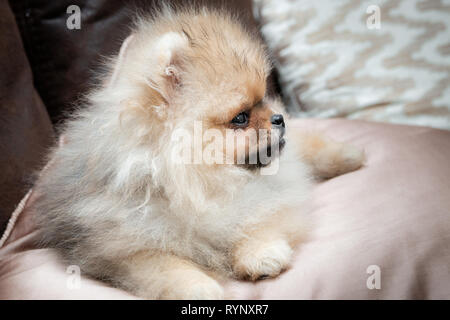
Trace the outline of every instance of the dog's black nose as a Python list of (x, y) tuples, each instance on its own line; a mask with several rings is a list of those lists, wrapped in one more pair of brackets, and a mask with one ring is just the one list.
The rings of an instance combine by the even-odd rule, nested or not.
[(284, 128), (285, 126), (284, 119), (282, 114), (273, 114), (271, 118), (271, 123), (276, 126), (282, 126)]

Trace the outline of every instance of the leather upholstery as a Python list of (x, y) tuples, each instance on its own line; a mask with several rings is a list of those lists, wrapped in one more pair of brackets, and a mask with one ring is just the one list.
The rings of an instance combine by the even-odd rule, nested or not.
[(6, 0), (0, 0), (0, 131), (0, 233), (4, 230), (9, 216), (30, 186), (32, 173), (40, 166), (43, 153), (52, 140), (53, 129), (45, 107), (39, 95), (33, 86), (33, 80), (31, 70), (24, 51), (19, 32), (14, 21), (14, 17)]

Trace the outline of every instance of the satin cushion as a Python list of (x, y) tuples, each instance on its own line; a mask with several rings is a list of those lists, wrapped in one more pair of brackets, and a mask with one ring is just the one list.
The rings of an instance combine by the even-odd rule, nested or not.
[[(313, 190), (310, 215), (315, 223), (306, 241), (296, 249), (291, 268), (275, 279), (262, 280), (255, 283), (231, 281), (226, 284), (228, 296), (241, 299), (450, 299), (450, 155), (450, 132), (422, 127), (371, 123), (362, 121), (341, 120), (295, 120), (289, 124), (307, 130), (315, 129), (323, 131), (339, 141), (346, 141), (366, 149), (367, 163), (362, 169), (317, 184)], [(33, 248), (31, 239), (37, 234), (31, 220), (32, 214), (32, 196), (26, 208), (19, 217), (0, 252), (0, 299), (127, 299), (132, 297), (122, 291), (110, 288), (100, 283), (82, 278), (78, 289), (70, 285), (73, 273), (60, 263), (53, 250)]]

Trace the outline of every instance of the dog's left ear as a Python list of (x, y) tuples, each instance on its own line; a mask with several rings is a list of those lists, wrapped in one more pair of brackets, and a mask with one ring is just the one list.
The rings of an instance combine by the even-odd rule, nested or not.
[(115, 61), (113, 72), (109, 81), (106, 85), (110, 87), (115, 86), (119, 77), (120, 71), (121, 73), (123, 63), (127, 55), (128, 51), (128, 49), (133, 41), (134, 37), (134, 35), (132, 34), (126, 38), (122, 44), (117, 59), (116, 63)]
[(168, 32), (158, 39), (154, 48), (156, 55), (160, 73), (165, 83), (166, 94), (171, 95), (176, 88), (181, 84), (181, 66), (183, 53), (189, 45), (188, 40), (185, 35), (175, 32)]
[(138, 33), (131, 34), (123, 43), (114, 64), (111, 77), (105, 85), (114, 89), (121, 84), (125, 84), (125, 87), (130, 85), (143, 84), (148, 93), (148, 86), (153, 90), (152, 94), (141, 95), (143, 98), (138, 101), (135, 99), (127, 99), (128, 102), (140, 105), (150, 105), (155, 106), (159, 114), (163, 114), (165, 107), (169, 106), (171, 101), (177, 90), (182, 84), (182, 75), (181, 70), (183, 59), (189, 46), (189, 42), (186, 35), (175, 32), (167, 32), (150, 42), (144, 37)]

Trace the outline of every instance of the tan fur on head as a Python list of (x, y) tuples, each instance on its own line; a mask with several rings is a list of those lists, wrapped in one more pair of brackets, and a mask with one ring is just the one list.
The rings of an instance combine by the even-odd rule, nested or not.
[[(195, 120), (203, 121), (205, 130), (213, 128), (224, 131), (230, 127), (230, 120), (243, 110), (251, 111), (250, 127), (254, 129), (270, 129), (271, 103), (263, 100), (266, 89), (266, 78), (270, 68), (265, 51), (260, 42), (253, 37), (229, 15), (220, 11), (209, 11), (205, 9), (190, 9), (175, 13), (167, 8), (153, 18), (137, 18), (136, 27), (126, 44), (126, 52), (121, 52), (118, 61), (113, 70), (114, 85), (93, 94), (92, 100), (113, 105), (119, 100), (121, 127), (125, 130), (131, 130), (136, 132), (133, 138), (135, 144), (146, 146), (154, 139), (151, 150), (158, 150), (158, 158), (163, 162), (168, 160), (173, 147), (170, 143), (170, 136), (174, 128), (191, 130)], [(153, 175), (154, 179), (164, 179), (177, 173), (178, 180), (191, 180), (189, 191), (178, 189), (183, 183), (177, 184), (172, 191), (166, 182), (161, 182), (171, 194), (172, 204), (181, 202), (205, 209), (212, 204), (205, 203), (204, 195), (211, 199), (211, 195), (202, 181), (210, 175), (213, 180), (208, 185), (216, 184), (218, 175), (224, 181), (226, 176), (220, 173), (211, 174), (196, 173), (194, 169), (186, 173), (185, 168), (166, 163), (157, 166), (163, 168)], [(235, 172), (228, 184), (235, 185), (234, 179), (242, 180), (248, 174), (232, 168)], [(226, 196), (226, 191), (222, 190), (219, 198)], [(183, 199), (177, 199), (184, 195)]]
[[(39, 180), (37, 186), (41, 195), (36, 201), (37, 221), (42, 231), (41, 243), (57, 248), (69, 263), (79, 265), (84, 274), (104, 280), (142, 296), (152, 298), (223, 298), (223, 290), (210, 273), (226, 275), (247, 276), (254, 279), (265, 274), (274, 276), (287, 266), (291, 252), (290, 247), (301, 231), (284, 212), (302, 205), (309, 188), (309, 174), (304, 163), (300, 162), (295, 149), (288, 146), (280, 158), (279, 171), (273, 175), (263, 175), (239, 165), (180, 164), (173, 160), (172, 153), (176, 146), (170, 135), (179, 128), (192, 132), (195, 122), (201, 121), (205, 129), (234, 130), (231, 120), (242, 111), (248, 112), (249, 120), (242, 134), (250, 129), (271, 129), (271, 116), (280, 104), (265, 97), (267, 75), (270, 68), (263, 46), (227, 13), (203, 9), (174, 11), (166, 9), (155, 17), (138, 19), (134, 31), (111, 66), (105, 86), (93, 91), (88, 98), (88, 104), (70, 119), (63, 131), (68, 143), (50, 153), (55, 162)], [(247, 155), (263, 146), (253, 140), (246, 150)], [(270, 240), (270, 250), (265, 249), (264, 243), (267, 233), (281, 236)]]

